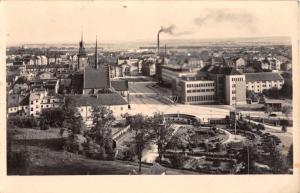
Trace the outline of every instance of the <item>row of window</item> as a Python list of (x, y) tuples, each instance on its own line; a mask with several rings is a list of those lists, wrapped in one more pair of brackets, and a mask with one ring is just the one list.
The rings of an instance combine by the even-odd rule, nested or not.
[(187, 93), (191, 93), (204, 92), (214, 92), (214, 89), (198, 89), (196, 90), (187, 90)]
[(198, 87), (196, 88), (201, 87), (213, 87), (214, 85), (214, 83), (201, 83), (199, 84), (187, 84), (187, 88)]
[[(42, 100), (43, 103), (50, 103), (52, 101), (49, 99), (45, 100)], [(32, 101), (31, 99), (31, 105), (35, 104), (34, 103), (33, 99)], [(52, 102), (56, 102), (55, 98), (54, 100), (53, 98)], [(36, 103), (38, 103), (38, 100), (36, 100)]]
[[(51, 105), (45, 105), (47, 106), (41, 105), (41, 108), (45, 108), (43, 107), (47, 108), (51, 107)], [(36, 104), (36, 108), (39, 108), (38, 104), (37, 106)], [(54, 104), (52, 104), (52, 108), (53, 106), (54, 108)], [(31, 108), (31, 111), (33, 111), (33, 108)]]
[(243, 78), (232, 78), (232, 81), (243, 81)]
[(187, 102), (193, 102), (206, 101), (210, 101), (214, 100), (214, 95), (205, 95), (203, 96), (188, 96), (187, 98)]

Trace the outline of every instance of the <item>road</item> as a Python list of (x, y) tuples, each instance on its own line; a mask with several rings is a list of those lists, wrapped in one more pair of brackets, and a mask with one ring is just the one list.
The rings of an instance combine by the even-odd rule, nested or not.
[(166, 99), (171, 94), (164, 89), (156, 88), (152, 87), (154, 84), (154, 82), (129, 82), (130, 101), (131, 109), (128, 114), (135, 114), (140, 113), (151, 116), (156, 112), (163, 112), (164, 114), (173, 113), (177, 113), (193, 115), (199, 117), (203, 121), (207, 121), (208, 118), (223, 118), (228, 115), (230, 110), (224, 107), (224, 105), (220, 105), (220, 107), (217, 105), (212, 106), (204, 105), (206, 106), (196, 105), (172, 104)]

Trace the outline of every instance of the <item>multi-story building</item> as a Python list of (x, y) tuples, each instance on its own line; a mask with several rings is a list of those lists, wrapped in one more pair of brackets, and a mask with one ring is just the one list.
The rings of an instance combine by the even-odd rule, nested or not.
[(231, 105), (234, 104), (245, 104), (246, 102), (246, 90), (245, 75), (238, 71), (233, 67), (208, 65), (209, 66), (206, 66), (200, 70), (200, 74), (205, 75), (209, 77), (209, 79), (213, 80), (215, 84), (215, 99), (218, 103)]
[(262, 93), (264, 89), (265, 90), (273, 88), (281, 89), (284, 83), (284, 79), (283, 78), (279, 73), (275, 72), (262, 72), (260, 73), (247, 73), (245, 74), (246, 80), (246, 89), (250, 91), (252, 91), (256, 93)]
[(183, 68), (178, 66), (164, 65), (162, 66), (161, 67), (161, 77), (163, 82), (168, 84), (172, 84), (174, 80), (176, 80), (181, 77), (185, 76), (189, 76), (189, 77), (197, 75), (199, 69), (197, 67), (196, 69), (190, 68)]
[(146, 61), (143, 61), (141, 70), (143, 75), (150, 76), (154, 76), (156, 73), (156, 68), (155, 61), (148, 60), (144, 60)]
[(205, 77), (181, 77), (178, 82), (176, 86), (176, 94), (179, 98), (179, 102), (186, 104), (210, 104), (215, 102), (215, 84), (213, 80), (207, 80), (203, 78)]
[(43, 109), (52, 108), (58, 108), (62, 106), (63, 100), (61, 97), (48, 95), (47, 91), (44, 89), (37, 89), (39, 90), (34, 90), (30, 95), (29, 100), (30, 116), (37, 117), (39, 117), (41, 114)]
[(245, 76), (244, 74), (232, 73), (230, 74), (225, 76), (225, 98), (226, 104), (233, 105), (245, 104), (246, 102), (246, 88), (245, 90), (246, 85), (245, 80)]
[(93, 107), (99, 106), (103, 106), (108, 108), (108, 109), (113, 111), (114, 115), (114, 116), (119, 117), (127, 112), (128, 108), (128, 102), (121, 96), (117, 93), (105, 93), (107, 94), (91, 95), (76, 95), (68, 96), (72, 98), (73, 98), (75, 102), (75, 106), (76, 106), (87, 127), (90, 128), (92, 125), (93, 119), (92, 115)]

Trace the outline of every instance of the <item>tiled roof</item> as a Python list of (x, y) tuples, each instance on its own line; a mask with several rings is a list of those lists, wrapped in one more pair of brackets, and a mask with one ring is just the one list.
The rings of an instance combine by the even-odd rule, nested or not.
[(247, 73), (245, 74), (246, 80), (246, 82), (261, 81), (268, 81), (283, 80), (283, 78), (279, 73), (273, 72), (262, 72), (260, 73)]
[(69, 96), (75, 100), (75, 105), (78, 106), (91, 106), (98, 105), (109, 106), (120, 105), (124, 105), (128, 104), (126, 100), (121, 96), (117, 93), (108, 93), (104, 94), (100, 94), (92, 96), (84, 95), (75, 95)]
[(229, 66), (224, 67), (218, 66), (208, 65), (204, 67), (199, 71), (204, 72), (215, 74), (232, 75), (240, 75), (242, 74), (233, 67), (227, 67)]
[(8, 95), (7, 100), (7, 105), (8, 109), (10, 107), (17, 107), (19, 103), (19, 96), (17, 95)]
[(29, 94), (24, 97), (22, 97), (19, 104), (22, 106), (26, 106), (29, 105), (29, 99), (30, 95)]
[(87, 67), (86, 67), (84, 71), (84, 83), (83, 88), (86, 89), (96, 88), (99, 89), (108, 88), (109, 86), (109, 75), (108, 68), (102, 67), (104, 68), (95, 69)]
[(128, 91), (128, 80), (112, 80), (111, 82), (111, 86), (117, 91)]

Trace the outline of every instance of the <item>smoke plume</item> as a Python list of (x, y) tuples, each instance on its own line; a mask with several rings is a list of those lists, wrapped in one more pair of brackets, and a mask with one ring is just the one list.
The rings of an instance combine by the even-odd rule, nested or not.
[(171, 25), (167, 27), (162, 26), (158, 33), (164, 33), (174, 36), (179, 36), (191, 34), (193, 32), (188, 31), (176, 32), (176, 30), (174, 29), (176, 29), (175, 25)]
[(223, 10), (206, 10), (202, 16), (195, 18), (194, 22), (197, 26), (202, 27), (208, 24), (228, 23), (232, 24), (234, 26), (247, 29), (253, 31), (255, 30), (255, 24), (254, 26), (255, 20), (253, 16), (253, 15), (243, 10), (238, 10), (227, 9)]

